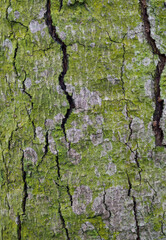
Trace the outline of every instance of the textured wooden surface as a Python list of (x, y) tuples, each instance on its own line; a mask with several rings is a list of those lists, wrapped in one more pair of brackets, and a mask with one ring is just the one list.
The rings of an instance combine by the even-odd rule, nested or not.
[(107, 240), (133, 240), (166, 239), (165, 211), (166, 207), (166, 147), (166, 109), (165, 105), (166, 93), (166, 71), (165, 67), (166, 59), (166, 7), (164, 1), (160, 0), (60, 0), (31, 0), (13, 1), (1, 0), (0, 11), (1, 20), (0, 31), (1, 61), (0, 82), (0, 105), (1, 111), (0, 120), (0, 237), (4, 240), (10, 239), (27, 240), (33, 239), (84, 240), (98, 239)]

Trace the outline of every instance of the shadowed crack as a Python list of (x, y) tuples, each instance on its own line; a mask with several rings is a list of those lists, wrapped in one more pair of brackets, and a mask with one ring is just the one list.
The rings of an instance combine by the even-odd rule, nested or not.
[(17, 226), (17, 239), (20, 240), (21, 240), (21, 221), (20, 216), (21, 215), (17, 214), (16, 222)]
[(61, 206), (59, 202), (59, 209), (58, 210), (60, 217), (62, 225), (65, 231), (67, 240), (70, 240), (68, 229), (67, 230), (66, 224), (61, 211)]
[(140, 229), (137, 214), (138, 216), (137, 211), (137, 204), (135, 196), (132, 195), (132, 196), (131, 195), (132, 184), (129, 177), (128, 173), (126, 171), (128, 182), (129, 187), (128, 190), (128, 195), (130, 198), (131, 196), (133, 201), (133, 209), (135, 221), (135, 224), (137, 236), (136, 240), (140, 240)]
[(22, 173), (22, 177), (24, 185), (23, 188), (23, 192), (22, 207), (23, 215), (25, 215), (26, 207), (26, 203), (28, 195), (27, 190), (26, 174), (26, 171), (24, 169), (24, 151), (21, 159), (21, 161), (22, 169), (21, 167)]
[(58, 179), (62, 178), (61, 177), (60, 170), (59, 157), (57, 152), (56, 158), (57, 170)]
[(140, 240), (140, 232), (138, 220), (137, 215), (137, 206), (136, 199), (133, 195), (132, 197), (133, 201), (133, 208), (135, 220), (136, 225), (137, 239), (138, 240)]
[(160, 120), (162, 116), (164, 105), (164, 100), (161, 99), (160, 94), (160, 81), (162, 73), (166, 63), (166, 55), (161, 53), (156, 44), (155, 40), (152, 38), (151, 33), (151, 27), (147, 10), (147, 1), (145, 0), (139, 0), (141, 9), (141, 13), (144, 27), (144, 31), (146, 39), (149, 45), (151, 46), (153, 53), (154, 54), (158, 55), (159, 59), (155, 72), (154, 79), (154, 86), (155, 106), (155, 110), (153, 116), (153, 124), (152, 128), (154, 132), (155, 136), (155, 145), (158, 146), (162, 146), (166, 147), (163, 143), (164, 136), (162, 128), (160, 126)]
[(59, 44), (60, 44), (62, 52), (63, 52), (62, 65), (62, 71), (59, 76), (59, 84), (64, 93), (65, 94), (70, 107), (68, 108), (66, 113), (65, 116), (62, 121), (61, 127), (63, 131), (66, 141), (67, 141), (65, 126), (70, 115), (75, 107), (75, 105), (74, 101), (72, 97), (68, 92), (64, 81), (64, 78), (67, 72), (68, 68), (68, 62), (67, 47), (66, 45), (58, 35), (56, 31), (56, 27), (52, 25), (54, 24), (53, 23), (51, 15), (51, 1), (49, 0), (47, 0), (46, 9), (45, 20), (46, 18), (46, 24), (48, 27), (49, 33), (53, 39), (53, 40)]
[(166, 235), (166, 233), (164, 231), (164, 227), (165, 215), (165, 211), (163, 214), (163, 218), (161, 222), (161, 232), (165, 237)]
[(36, 136), (36, 128), (34, 122), (31, 118), (30, 114), (33, 109), (33, 106), (32, 95), (26, 91), (26, 88), (25, 83), (26, 79), (27, 75), (26, 77), (26, 73), (24, 70), (25, 75), (24, 79), (22, 83), (23, 89), (22, 88), (23, 93), (24, 93), (29, 97), (31, 105), (31, 107), (30, 112), (26, 107), (26, 109), (28, 116), (33, 128), (34, 138), (35, 140)]
[(139, 172), (140, 182), (141, 184), (141, 176), (142, 168), (141, 170), (140, 165), (138, 159), (138, 151), (136, 149), (135, 158), (134, 157), (136, 164), (139, 169)]
[(16, 46), (14, 52), (13, 63), (13, 67), (17, 77), (18, 77), (18, 74), (16, 66), (16, 61), (18, 49), (18, 42), (17, 40)]
[(108, 218), (112, 217), (111, 216), (111, 212), (108, 208), (107, 204), (106, 203), (106, 192), (104, 188), (103, 201), (103, 203), (105, 207), (105, 209), (109, 214)]
[(71, 195), (69, 186), (67, 185), (66, 187), (69, 198), (70, 198), (71, 205), (72, 207), (73, 203), (72, 195)]
[(59, 0), (60, 4), (59, 12), (60, 12), (63, 6), (63, 0)]
[(131, 192), (132, 186), (128, 173), (129, 172), (126, 172), (128, 181), (129, 188), (128, 189), (128, 195), (130, 198), (131, 194), (130, 196)]
[(44, 153), (42, 157), (42, 162), (43, 160), (47, 154), (48, 152), (49, 141), (48, 140), (48, 131), (47, 131), (45, 136), (45, 140)]

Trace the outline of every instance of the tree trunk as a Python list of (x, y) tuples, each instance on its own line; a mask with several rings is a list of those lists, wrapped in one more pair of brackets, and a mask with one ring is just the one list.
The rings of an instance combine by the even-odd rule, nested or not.
[(166, 97), (166, 71), (165, 22), (166, 4), (162, 1), (148, 0), (101, 0), (38, 0), (32, 1), (28, 0), (18, 1), (4, 0), (0, 7), (1, 13), (1, 70), (0, 74), (1, 82), (1, 92), (0, 105), (1, 109), (0, 148), (0, 236), (2, 240), (11, 239), (35, 239), (82, 240), (100, 239), (135, 240), (166, 239), (165, 211), (166, 207), (165, 195), (166, 191), (165, 171), (166, 147), (166, 108), (164, 104)]

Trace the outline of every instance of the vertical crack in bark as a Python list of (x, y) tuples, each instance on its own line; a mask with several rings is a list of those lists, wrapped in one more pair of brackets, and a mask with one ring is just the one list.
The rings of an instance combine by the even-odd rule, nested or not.
[(139, 172), (140, 182), (141, 184), (141, 176), (142, 168), (141, 170), (140, 165), (138, 159), (138, 151), (136, 149), (135, 159), (134, 157), (137, 167), (139, 168)]
[[(59, 76), (59, 84), (64, 93), (69, 104), (69, 108), (68, 108), (64, 117), (62, 120), (62, 122), (61, 126), (66, 142), (68, 143), (67, 139), (65, 126), (67, 122), (67, 121), (70, 116), (72, 112), (75, 107), (75, 104), (73, 99), (71, 95), (68, 93), (66, 85), (64, 81), (65, 76), (67, 73), (69, 63), (68, 60), (67, 47), (65, 43), (63, 41), (58, 35), (56, 31), (56, 27), (53, 24), (52, 18), (51, 15), (51, 0), (47, 0), (46, 6), (46, 10), (45, 17), (46, 24), (48, 28), (49, 33), (53, 40), (61, 46), (62, 54), (63, 52), (62, 63), (62, 71)], [(63, 228), (65, 229), (67, 240), (70, 240), (69, 233), (69, 232), (66, 226), (65, 220), (63, 216), (61, 210), (61, 206), (59, 202), (59, 213)], [(58, 172), (57, 171), (59, 179), (61, 177), (60, 173), (59, 158), (57, 154), (56, 160)], [(67, 190), (68, 196), (69, 194), (71, 205), (72, 203), (72, 197), (69, 191), (68, 185), (66, 188)], [(60, 11), (63, 5), (63, 0), (60, 0), (60, 7), (59, 11)], [(70, 143), (69, 146), (70, 148)]]
[(59, 0), (60, 4), (59, 12), (60, 12), (63, 6), (63, 0)]
[(21, 221), (20, 216), (21, 215), (17, 214), (16, 222), (17, 226), (17, 240), (21, 240)]
[(145, 36), (149, 45), (150, 45), (154, 54), (158, 55), (159, 59), (159, 61), (156, 68), (154, 78), (154, 86), (155, 106), (155, 110), (153, 116), (153, 123), (152, 128), (154, 132), (155, 136), (155, 142), (156, 146), (162, 146), (166, 147), (163, 143), (164, 136), (162, 128), (160, 126), (160, 121), (162, 116), (164, 105), (164, 100), (161, 99), (160, 94), (160, 81), (162, 73), (166, 63), (166, 55), (161, 53), (156, 44), (155, 40), (152, 38), (151, 33), (151, 27), (147, 10), (147, 4), (146, 0), (139, 0), (140, 4), (142, 17), (144, 28)]
[(135, 226), (136, 228), (137, 238), (135, 239), (140, 240), (140, 229), (138, 220), (138, 216), (136, 215), (138, 215), (137, 210), (137, 204), (135, 196), (132, 195), (132, 196), (131, 195), (132, 184), (129, 177), (128, 172), (126, 172), (128, 181), (129, 188), (128, 189), (128, 195), (130, 198), (131, 196), (133, 201), (133, 209), (135, 221)]
[(165, 215), (165, 211), (163, 214), (163, 220), (161, 222), (161, 233), (165, 236), (166, 236), (166, 232), (165, 234), (164, 229)]
[(46, 131), (45, 140), (44, 153), (42, 157), (41, 162), (42, 164), (43, 159), (44, 159), (48, 152), (49, 141), (48, 140), (48, 131)]
[(67, 185), (66, 187), (69, 198), (70, 198), (71, 206), (72, 208), (73, 202), (72, 195), (71, 195), (69, 186)]
[(132, 130), (132, 126), (131, 128), (132, 124), (132, 120), (134, 120), (128, 116), (129, 120), (129, 127), (130, 133), (128, 139), (128, 143), (130, 141), (133, 131)]
[(129, 177), (128, 172), (126, 172), (128, 181), (129, 188), (128, 189), (128, 196), (130, 197), (131, 196), (132, 184)]
[(60, 170), (59, 157), (58, 152), (56, 156), (57, 172), (58, 178), (59, 180), (61, 177)]
[(25, 215), (26, 209), (26, 203), (28, 195), (27, 188), (26, 175), (26, 171), (24, 169), (24, 151), (21, 159), (21, 163), (22, 167), (21, 165), (22, 169), (21, 168), (22, 172), (22, 177), (24, 185), (23, 188), (23, 192), (22, 207), (23, 215)]
[(63, 118), (61, 126), (62, 129), (65, 137), (66, 142), (67, 140), (65, 126), (70, 115), (75, 107), (75, 105), (74, 101), (72, 97), (68, 92), (64, 81), (64, 78), (67, 72), (68, 68), (68, 60), (67, 47), (65, 43), (63, 41), (58, 35), (56, 31), (56, 27), (52, 25), (54, 24), (53, 23), (51, 15), (51, 0), (47, 0), (46, 8), (46, 12), (45, 16), (46, 20), (46, 24), (48, 27), (49, 33), (53, 39), (53, 40), (59, 44), (60, 44), (63, 55), (62, 62), (62, 71), (59, 76), (59, 84), (64, 93), (65, 94), (70, 107), (68, 108), (64, 118)]
[(24, 69), (25, 76), (23, 81), (22, 84), (23, 90), (22, 88), (23, 93), (24, 93), (29, 97), (31, 106), (30, 111), (26, 108), (27, 113), (30, 121), (32, 125), (33, 130), (34, 140), (36, 137), (36, 128), (33, 120), (32, 120), (30, 115), (32, 110), (33, 110), (33, 106), (32, 95), (26, 91), (25, 81), (26, 79), (26, 72)]
[(13, 134), (15, 130), (14, 129), (11, 133), (11, 134), (8, 141), (8, 150), (10, 151), (12, 139), (13, 138)]
[(59, 202), (59, 209), (58, 210), (60, 217), (62, 225), (65, 231), (67, 240), (70, 240), (69, 233), (68, 229), (67, 229), (65, 221), (61, 211), (61, 206)]
[(13, 63), (13, 67), (17, 77), (18, 77), (18, 74), (16, 66), (16, 61), (18, 49), (18, 42), (17, 40), (16, 46), (14, 52)]
[(104, 187), (103, 201), (103, 203), (105, 207), (105, 209), (109, 214), (108, 218), (112, 217), (111, 216), (111, 212), (108, 208), (108, 205), (107, 207), (105, 196), (106, 198), (106, 192)]
[(136, 199), (133, 195), (132, 197), (133, 201), (133, 208), (135, 220), (136, 225), (137, 239), (138, 240), (140, 240), (140, 231), (139, 227), (138, 218), (137, 213), (138, 215), (137, 210), (137, 204)]

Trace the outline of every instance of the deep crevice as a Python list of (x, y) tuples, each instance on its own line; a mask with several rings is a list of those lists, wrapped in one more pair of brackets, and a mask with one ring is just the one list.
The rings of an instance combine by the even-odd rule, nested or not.
[(63, 0), (59, 0), (60, 4), (59, 12), (60, 12), (63, 6)]
[(17, 225), (17, 239), (20, 240), (21, 240), (21, 221), (20, 216), (21, 215), (17, 214), (17, 223), (16, 221)]
[(128, 189), (128, 196), (130, 197), (131, 196), (132, 184), (129, 177), (128, 172), (126, 172), (128, 181), (129, 188)]
[(58, 210), (62, 225), (65, 231), (67, 240), (70, 240), (69, 233), (68, 229), (67, 229), (65, 221), (61, 211), (61, 206), (59, 202), (59, 209)]
[(48, 140), (48, 131), (46, 131), (45, 140), (44, 153), (42, 157), (42, 162), (43, 160), (47, 154), (48, 152), (49, 141)]
[(109, 214), (108, 218), (112, 217), (111, 216), (111, 211), (109, 210), (107, 205), (105, 201), (106, 193), (105, 188), (104, 190), (103, 199), (103, 203), (105, 207), (105, 209)]
[(136, 199), (133, 195), (132, 197), (133, 201), (133, 208), (135, 220), (136, 228), (137, 236), (137, 240), (140, 240), (140, 232), (138, 220), (137, 213), (138, 215), (137, 210), (137, 206)]
[(151, 27), (147, 10), (147, 4), (146, 0), (139, 0), (140, 4), (142, 18), (144, 27), (144, 31), (146, 39), (149, 45), (151, 46), (153, 54), (158, 55), (159, 59), (159, 61), (156, 68), (154, 78), (154, 86), (155, 106), (155, 110), (153, 116), (153, 123), (152, 128), (155, 135), (155, 145), (158, 146), (162, 146), (166, 147), (165, 143), (164, 145), (163, 143), (164, 135), (162, 128), (160, 126), (160, 119), (161, 121), (164, 105), (164, 100), (161, 99), (160, 92), (160, 81), (162, 73), (166, 63), (166, 55), (161, 53), (156, 44), (155, 40), (152, 38), (151, 33)]
[(13, 67), (17, 77), (18, 77), (18, 74), (16, 66), (16, 61), (18, 49), (18, 42), (17, 40), (16, 46), (14, 52), (13, 63)]
[(71, 207), (73, 204), (73, 202), (72, 195), (71, 195), (69, 186), (67, 185), (66, 187), (68, 195), (70, 199)]
[(142, 180), (141, 176), (142, 168), (141, 170), (140, 165), (138, 159), (138, 151), (136, 149), (135, 159), (134, 157), (137, 167), (139, 168), (139, 172), (140, 182), (141, 184), (141, 178)]
[(26, 107), (26, 109), (28, 116), (33, 128), (34, 138), (35, 140), (36, 136), (36, 128), (34, 122), (31, 118), (30, 114), (33, 109), (33, 106), (32, 95), (26, 91), (25, 81), (26, 79), (26, 71), (24, 70), (25, 75), (24, 79), (22, 83), (23, 89), (22, 88), (23, 93), (24, 93), (29, 97), (31, 106), (30, 113), (29, 112), (29, 111)]
[(26, 203), (28, 195), (27, 188), (26, 175), (26, 171), (24, 169), (24, 151), (21, 159), (21, 161), (22, 169), (21, 167), (22, 173), (22, 177), (24, 185), (23, 188), (23, 192), (22, 207), (23, 215), (25, 215), (26, 209)]
[(61, 177), (60, 170), (59, 157), (57, 152), (56, 158), (57, 170), (58, 179), (62, 178)]
[(49, 0), (47, 0), (45, 17), (46, 21), (46, 25), (48, 26), (49, 33), (54, 41), (60, 44), (63, 55), (62, 62), (62, 71), (59, 76), (59, 84), (64, 93), (65, 94), (70, 107), (68, 108), (66, 113), (65, 116), (62, 121), (61, 127), (63, 131), (65, 138), (66, 142), (67, 140), (65, 127), (65, 123), (66, 125), (68, 119), (72, 112), (75, 107), (75, 105), (74, 101), (72, 97), (68, 92), (64, 81), (64, 78), (67, 72), (68, 68), (68, 60), (67, 47), (65, 43), (63, 41), (58, 35), (56, 31), (56, 27), (53, 24), (52, 18), (51, 15), (51, 1)]

